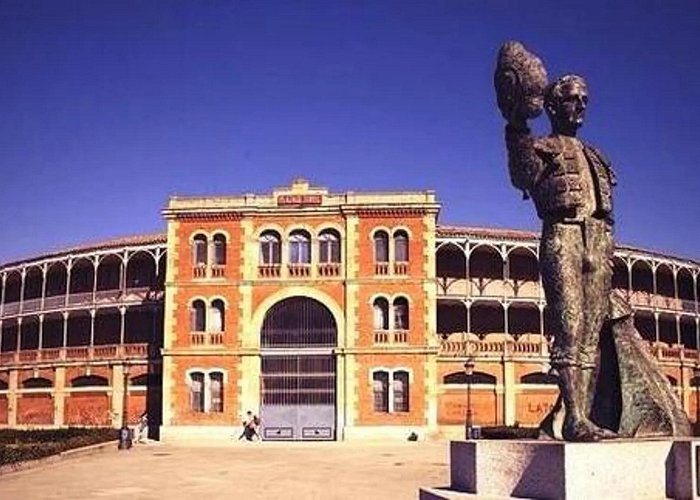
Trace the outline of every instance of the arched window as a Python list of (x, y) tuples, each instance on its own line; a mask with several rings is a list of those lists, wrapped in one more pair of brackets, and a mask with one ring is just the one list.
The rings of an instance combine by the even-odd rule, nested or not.
[(379, 297), (374, 300), (373, 307), (374, 329), (377, 330), (389, 330), (389, 305), (387, 299)]
[(129, 384), (131, 386), (145, 387), (148, 386), (148, 374), (142, 374), (131, 378)]
[(209, 411), (214, 412), (223, 412), (224, 394), (223, 373), (219, 372), (211, 372), (209, 376), (210, 407)]
[(337, 232), (333, 230), (323, 230), (319, 236), (319, 263), (340, 263), (340, 238)]
[(53, 386), (53, 382), (47, 378), (37, 377), (27, 379), (22, 382), (22, 387), (26, 389), (31, 389), (50, 388)]
[(408, 235), (405, 230), (399, 230), (394, 233), (394, 239), (395, 261), (398, 262), (409, 262), (409, 249), (408, 244), (409, 240)]
[(311, 247), (309, 234), (305, 231), (298, 230), (300, 231), (293, 231), (290, 236), (289, 241), (289, 262), (293, 264), (307, 264), (311, 262)]
[(452, 385), (453, 384), (466, 384), (469, 382), (468, 377), (464, 371), (459, 371), (448, 374), (443, 377), (443, 383)]
[(397, 371), (393, 373), (393, 412), (409, 412), (409, 374), (405, 371)]
[(206, 329), (206, 308), (205, 303), (201, 300), (196, 300), (192, 303), (191, 312), (191, 331), (196, 332), (204, 332)]
[(216, 234), (213, 238), (213, 264), (215, 265), (222, 266), (226, 264), (226, 254), (227, 250), (226, 237), (222, 234)]
[(220, 299), (216, 299), (212, 301), (210, 309), (210, 324), (209, 331), (214, 332), (220, 332), (224, 331), (225, 327), (225, 307), (224, 302)]
[(375, 412), (383, 412), (385, 413), (389, 411), (389, 374), (385, 371), (377, 371), (373, 373), (373, 387), (374, 409)]
[(406, 298), (402, 297), (399, 297), (394, 300), (393, 304), (394, 322), (394, 329), (403, 330), (409, 329), (409, 317), (408, 302)]
[(94, 375), (83, 375), (75, 378), (71, 380), (71, 387), (86, 387), (105, 386), (109, 386), (109, 381), (105, 377)]
[(199, 266), (206, 266), (208, 261), (207, 256), (207, 237), (203, 235), (199, 234), (193, 238), (193, 243), (192, 247), (193, 251), (193, 261), (194, 265)]
[(204, 374), (200, 372), (194, 372), (190, 374), (190, 407), (192, 411), (199, 412), (204, 412)]
[(389, 242), (388, 234), (384, 231), (375, 231), (374, 238), (374, 254), (375, 262), (381, 263), (385, 263), (389, 261), (388, 240)]
[(280, 263), (280, 238), (278, 233), (274, 231), (264, 231), (260, 238), (260, 262), (265, 265), (278, 264)]

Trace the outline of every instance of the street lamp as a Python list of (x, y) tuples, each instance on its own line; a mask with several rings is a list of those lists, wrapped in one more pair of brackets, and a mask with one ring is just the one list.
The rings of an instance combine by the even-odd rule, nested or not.
[(122, 418), (121, 427), (119, 433), (119, 438), (118, 449), (123, 450), (131, 448), (132, 442), (131, 432), (128, 426), (128, 405), (129, 365), (125, 364), (123, 368), (123, 390), (122, 413)]
[(471, 398), (471, 387), (472, 377), (475, 365), (473, 357), (469, 357), (464, 364), (464, 370), (467, 381), (467, 402), (465, 426), (465, 439), (472, 439), (472, 430), (473, 424)]

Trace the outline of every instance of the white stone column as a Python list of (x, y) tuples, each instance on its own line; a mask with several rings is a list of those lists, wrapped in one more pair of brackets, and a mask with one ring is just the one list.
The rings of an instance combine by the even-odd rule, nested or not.
[(26, 272), (26, 268), (22, 268), (21, 272), (20, 291), (20, 297), (19, 310), (20, 314), (23, 310), (24, 304), (24, 292), (26, 284), (25, 285), (27, 270)]
[(90, 316), (90, 333), (89, 346), (92, 347), (94, 346), (95, 331), (96, 311), (96, 310), (97, 309), (93, 308), (89, 310)]
[(515, 369), (515, 363), (511, 360), (503, 360), (503, 402), (504, 414), (503, 416), (505, 425), (514, 425), (516, 420), (516, 392)]
[(122, 305), (119, 309), (120, 313), (120, 344), (124, 344), (125, 334), (125, 321), (126, 307)]
[(53, 397), (54, 407), (54, 424), (60, 427), (64, 425), (65, 417), (65, 399), (66, 395), (65, 388), (65, 380), (66, 370), (64, 366), (55, 367), (54, 399)]
[(65, 291), (64, 306), (67, 306), (69, 302), (70, 288), (71, 278), (72, 262), (72, 258), (69, 258), (68, 263), (66, 267), (66, 284)]
[(68, 327), (68, 322), (69, 314), (67, 311), (62, 313), (63, 319), (63, 337), (62, 346), (63, 348), (67, 347)]
[(8, 392), (7, 396), (8, 400), (8, 427), (15, 427), (17, 424), (18, 388), (18, 369), (13, 369), (9, 372), (8, 385)]
[(23, 317), (18, 317), (17, 320), (17, 328), (18, 328), (17, 332), (16, 347), (16, 351), (19, 352), (21, 347), (22, 326)]
[(653, 316), (654, 314), (655, 326), (655, 336), (656, 342), (660, 342), (660, 334), (659, 317), (659, 313), (655, 311), (654, 310)]
[(47, 282), (47, 265), (45, 262), (42, 266), (42, 279), (41, 302), (41, 309), (43, 312), (45, 305), (46, 292)]
[(43, 332), (44, 314), (39, 314), (38, 317), (39, 322), (38, 341), (38, 348), (39, 350), (43, 349)]
[(112, 399), (111, 403), (112, 421), (112, 426), (116, 428), (122, 427), (121, 426), (124, 408), (123, 402), (124, 396), (124, 365), (118, 364), (112, 365), (112, 379), (111, 383), (112, 387)]

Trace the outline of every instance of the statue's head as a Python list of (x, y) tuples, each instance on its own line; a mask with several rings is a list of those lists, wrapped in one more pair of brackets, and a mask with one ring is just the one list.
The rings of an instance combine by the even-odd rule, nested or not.
[(552, 126), (553, 133), (562, 135), (575, 136), (577, 130), (583, 123), (588, 102), (588, 94), (586, 82), (582, 77), (574, 74), (569, 74), (561, 77), (549, 84), (545, 90), (544, 107)]

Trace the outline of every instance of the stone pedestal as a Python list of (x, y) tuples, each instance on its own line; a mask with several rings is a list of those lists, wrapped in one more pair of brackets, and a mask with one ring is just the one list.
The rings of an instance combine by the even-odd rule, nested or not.
[(421, 489), (420, 500), (471, 498), (533, 498), (556, 499), (625, 498), (643, 499), (682, 498), (700, 498), (698, 487), (698, 452), (700, 440), (667, 438), (651, 440), (619, 440), (594, 443), (570, 443), (554, 441), (513, 441), (507, 440), (453, 441), (450, 450), (450, 470), (451, 484), (449, 488)]

